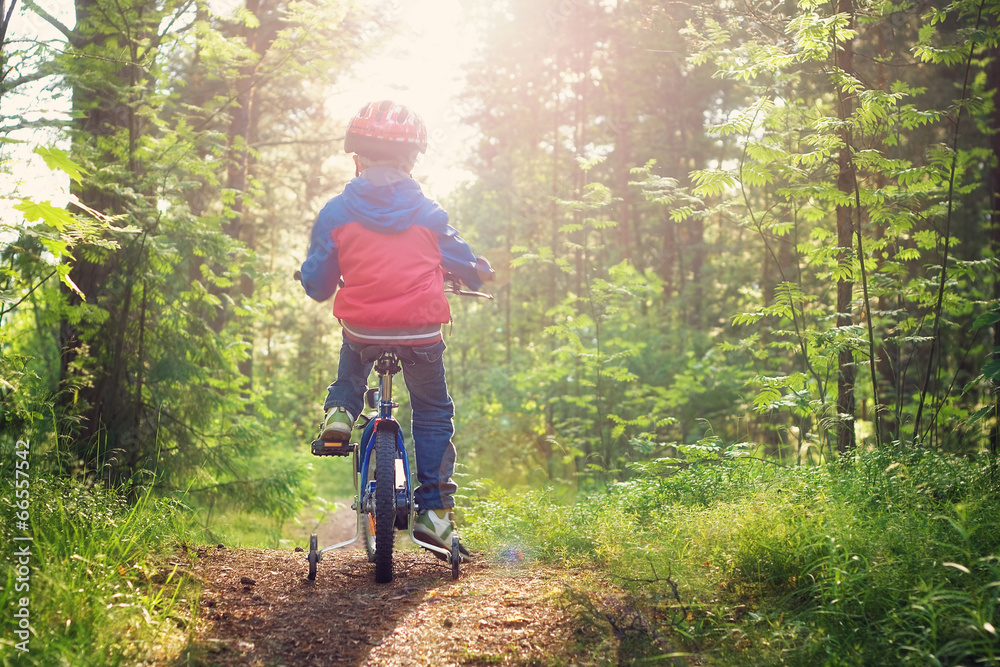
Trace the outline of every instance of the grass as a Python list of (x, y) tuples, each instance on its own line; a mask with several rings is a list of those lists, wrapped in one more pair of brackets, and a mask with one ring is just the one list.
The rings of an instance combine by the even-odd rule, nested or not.
[(596, 569), (625, 592), (644, 616), (642, 637), (629, 638), (626, 660), (654, 657), (664, 635), (678, 651), (697, 653), (716, 664), (862, 665), (867, 664), (998, 664), (1000, 656), (1000, 491), (986, 463), (917, 450), (867, 453), (846, 465), (786, 468), (748, 459), (703, 458), (700, 462), (667, 460), (639, 466), (630, 480), (580, 496), (576, 505), (562, 505), (546, 492), (515, 494), (487, 486), (467, 512), (465, 535), (472, 545), (502, 554), (514, 548), (534, 559)]
[[(30, 542), (14, 542), (12, 537), (26, 535), (11, 522), (1, 522), (4, 545), (30, 544), (29, 574), (19, 583), (14, 568), (7, 568), (0, 592), (0, 642), (3, 665), (127, 665), (146, 659), (172, 655), (187, 641), (191, 604), (197, 592), (170, 561), (176, 535), (183, 531), (178, 523), (180, 508), (176, 503), (146, 495), (130, 506), (119, 493), (97, 489), (73, 480), (49, 480), (40, 475), (30, 481)], [(26, 653), (14, 645), (23, 640), (15, 634), (18, 622), (12, 613), (21, 597), (29, 600), (30, 628)], [(0, 501), (5, 517), (14, 515), (9, 494)]]
[[(998, 664), (1000, 656), (1000, 492), (995, 475), (984, 462), (915, 450), (865, 453), (845, 465), (784, 468), (761, 461), (700, 454), (700, 460), (660, 460), (636, 466), (629, 480), (581, 494), (569, 505), (555, 492), (516, 493), (496, 485), (466, 485), (465, 511), (464, 534), (471, 545), (509, 562), (540, 560), (590, 572), (562, 601), (582, 619), (581, 630), (608, 636), (607, 651), (621, 663), (660, 662), (690, 653), (706, 663), (725, 665)], [(40, 474), (31, 479), (31, 591), (20, 593), (13, 559), (0, 579), (0, 661), (5, 665), (121, 665), (167, 659), (187, 643), (196, 591), (172, 562), (177, 543), (195, 530), (187, 507), (146, 494), (128, 504), (123, 493), (103, 490), (72, 480), (51, 480)], [(318, 490), (334, 499), (352, 491), (347, 466), (329, 465), (315, 472)], [(14, 544), (16, 507), (11, 485), (4, 485), (0, 531), (4, 544)], [(16, 650), (17, 600), (30, 597), (30, 654)]]
[(308, 535), (315, 531), (334, 509), (350, 503), (355, 494), (351, 472), (351, 458), (322, 457), (310, 460), (308, 476), (297, 492), (302, 498), (301, 505), (293, 512), (275, 513), (273, 507), (263, 506), (256, 512), (229, 505), (212, 508), (192, 503), (189, 533), (191, 540), (198, 543), (213, 544), (219, 543), (235, 548), (291, 549), (297, 546), (308, 546)]
[[(264, 512), (250, 514), (230, 508), (214, 511), (155, 496), (152, 490), (130, 500), (126, 489), (108, 490), (81, 481), (54, 476), (41, 464), (31, 461), (28, 511), (30, 529), (18, 529), (13, 463), (0, 467), (4, 484), (0, 496), (0, 537), (7, 548), (0, 585), (0, 665), (79, 666), (131, 665), (145, 661), (168, 664), (188, 643), (198, 596), (196, 585), (185, 575), (183, 566), (174, 566), (176, 550), (185, 543), (222, 543), (232, 547), (293, 548), (297, 543), (288, 536), (294, 531), (309, 533), (321, 515), (325, 516), (334, 501), (354, 494), (349, 460), (321, 461), (312, 469), (313, 491), (321, 496), (292, 520), (283, 522)], [(17, 648), (19, 619), (13, 615), (21, 598), (27, 598), (30, 630), (26, 653)], [(11, 553), (22, 544), (31, 545), (27, 581), (18, 581), (16, 558)], [(30, 535), (34, 541), (15, 542), (13, 537)], [(5, 462), (18, 460), (5, 449)]]

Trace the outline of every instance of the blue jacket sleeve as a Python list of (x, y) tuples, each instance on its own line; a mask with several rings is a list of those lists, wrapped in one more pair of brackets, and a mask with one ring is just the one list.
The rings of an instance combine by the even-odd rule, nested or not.
[(456, 275), (465, 285), (474, 290), (478, 290), (483, 284), (476, 269), (477, 265), (477, 259), (468, 245), (458, 234), (457, 230), (446, 224), (444, 232), (439, 235), (439, 244), (442, 260), (442, 267), (447, 271)]
[(320, 302), (328, 300), (336, 291), (340, 277), (340, 271), (338, 257), (338, 251), (332, 235), (332, 227), (329, 223), (329, 216), (324, 215), (328, 210), (324, 208), (314, 224), (311, 234), (310, 245), (305, 262), (301, 265), (301, 283), (309, 297)]

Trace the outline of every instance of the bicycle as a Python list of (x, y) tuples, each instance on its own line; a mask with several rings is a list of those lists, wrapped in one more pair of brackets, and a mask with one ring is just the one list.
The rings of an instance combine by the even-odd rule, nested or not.
[[(376, 583), (389, 583), (393, 577), (392, 566), (395, 532), (406, 529), (412, 542), (441, 556), (451, 567), (453, 579), (459, 579), (462, 546), (457, 535), (452, 538), (451, 548), (447, 549), (418, 540), (412, 531), (417, 510), (414, 505), (409, 462), (401, 429), (392, 412), (399, 405), (392, 400), (393, 377), (402, 370), (397, 353), (400, 346), (373, 346), (365, 350), (364, 361), (373, 361), (379, 384), (366, 390), (365, 403), (376, 412), (359, 416), (359, 428), (363, 429), (359, 443), (333, 444), (315, 440), (311, 444), (314, 455), (353, 456), (355, 496), (351, 507), (357, 512), (356, 533), (352, 539), (319, 549), (317, 534), (311, 534), (307, 557), (309, 581), (315, 579), (323, 553), (350, 545), (363, 536), (368, 559), (375, 564)], [(490, 294), (462, 289), (457, 278), (449, 273), (445, 275), (445, 293), (494, 299)]]

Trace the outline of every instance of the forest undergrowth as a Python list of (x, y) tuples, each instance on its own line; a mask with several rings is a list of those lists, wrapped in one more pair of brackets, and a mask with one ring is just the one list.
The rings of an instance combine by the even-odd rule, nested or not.
[[(15, 531), (15, 521), (0, 523), (4, 544), (28, 549), (26, 569), (19, 569), (15, 561), (6, 569), (0, 595), (0, 607), (8, 611), (0, 620), (2, 665), (60, 665), (89, 666), (132, 665), (174, 656), (186, 642), (198, 591), (172, 554), (190, 528), (179, 501), (154, 496), (150, 488), (133, 503), (128, 489), (105, 490), (78, 479), (36, 477), (31, 486), (30, 531)], [(24, 607), (31, 634), (19, 637), (20, 620), (13, 610)], [(0, 501), (6, 516), (16, 516), (11, 497), (6, 496)], [(30, 534), (31, 542), (13, 540)]]
[(729, 456), (737, 451), (688, 451), (687, 459), (665, 458), (635, 466), (631, 478), (565, 503), (549, 492), (512, 493), (485, 483), (468, 513), (467, 537), (476, 546), (494, 545), (498, 554), (599, 572), (624, 592), (625, 600), (614, 600), (606, 588), (583, 585), (566, 599), (589, 623), (621, 641), (623, 662), (698, 656), (706, 664), (864, 665), (869, 664), (997, 664), (1000, 659), (1000, 531), (996, 530), (1000, 506), (1000, 472), (983, 458), (958, 458), (923, 449), (869, 451), (832, 465), (787, 467), (768, 461)]
[[(557, 566), (579, 574), (559, 602), (578, 620), (582, 640), (599, 647), (602, 635), (623, 664), (668, 660), (723, 665), (997, 664), (1000, 659), (1000, 530), (1000, 471), (985, 458), (952, 456), (925, 449), (870, 450), (831, 464), (787, 467), (776, 460), (750, 457), (744, 444), (738, 447), (686, 447), (678, 455), (631, 465), (625, 479), (565, 497), (553, 490), (512, 490), (486, 480), (468, 484), (462, 528), (466, 541), (491, 561)], [(147, 493), (130, 505), (123, 490), (105, 491), (74, 481), (41, 481), (32, 488), (31, 657), (27, 664), (106, 665), (166, 661), (185, 649), (197, 616), (197, 586), (174, 556), (178, 546), (206, 537), (182, 504)], [(12, 609), (17, 570), (8, 569), (0, 605)], [(20, 664), (18, 652), (5, 645), (3, 664)], [(13, 626), (4, 628), (4, 637), (13, 637)], [(18, 621), (6, 614), (4, 626)]]
[[(1000, 0), (732, 2), (470, 0), (463, 4), (483, 48), (465, 68), (465, 87), (430, 131), (432, 154), (459, 125), (473, 130), (469, 146), (446, 157), (475, 177), (441, 199), (463, 237), (498, 268), (492, 302), (455, 300), (447, 337), (466, 539), (502, 561), (538, 562), (582, 573), (563, 601), (588, 631), (605, 634), (622, 661), (686, 659), (699, 664), (996, 664), (1000, 658), (1000, 471), (996, 470), (1000, 433)], [(401, 3), (300, 2), (190, 3), (185, 0), (75, 0), (74, 22), (27, 1), (0, 9), (0, 501), (7, 569), (0, 572), (0, 608), (14, 610), (0, 618), (0, 664), (14, 664), (22, 621), (30, 625), (32, 654), (20, 664), (114, 665), (158, 660), (189, 640), (197, 596), (175, 563), (178, 544), (290, 548), (353, 492), (345, 469), (310, 465), (307, 452), (343, 340), (327, 305), (311, 303), (289, 277), (303, 260), (315, 215), (356, 171), (339, 142), (347, 120), (327, 109), (331, 98), (352, 88), (346, 75), (399, 27)], [(434, 183), (433, 165), (417, 163), (416, 181)], [(37, 191), (35, 172), (60, 185)], [(408, 403), (401, 397), (400, 418), (408, 434)]]

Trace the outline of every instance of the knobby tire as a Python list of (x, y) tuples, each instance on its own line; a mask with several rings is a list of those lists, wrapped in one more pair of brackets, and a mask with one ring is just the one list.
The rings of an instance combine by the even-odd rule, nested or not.
[(376, 464), (375, 519), (375, 577), (377, 583), (390, 583), (393, 576), (392, 563), (395, 528), (395, 480), (396, 432), (391, 429), (381, 429), (376, 431), (375, 456)]

